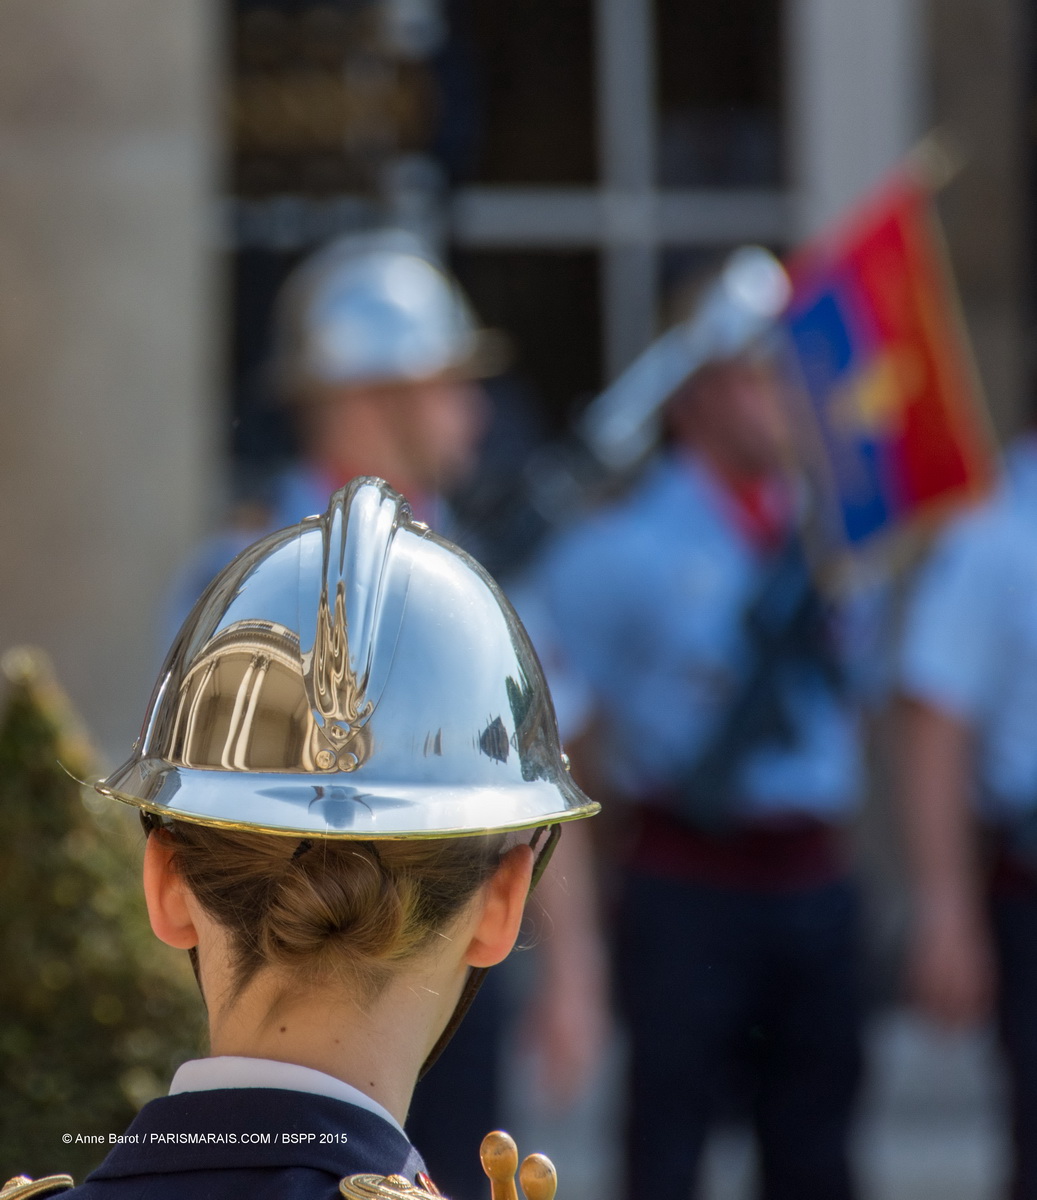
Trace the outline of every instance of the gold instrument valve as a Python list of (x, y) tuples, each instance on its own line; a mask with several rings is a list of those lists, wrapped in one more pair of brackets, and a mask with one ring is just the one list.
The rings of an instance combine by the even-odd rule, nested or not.
[(517, 1170), (521, 1188), (526, 1200), (554, 1200), (557, 1184), (557, 1176), (554, 1166), (546, 1156), (538, 1153), (527, 1156), (519, 1169), (517, 1145), (512, 1137), (503, 1131), (494, 1131), (485, 1136), (480, 1149), (480, 1156), (483, 1168), (491, 1183), (491, 1200), (519, 1200), (514, 1178)]

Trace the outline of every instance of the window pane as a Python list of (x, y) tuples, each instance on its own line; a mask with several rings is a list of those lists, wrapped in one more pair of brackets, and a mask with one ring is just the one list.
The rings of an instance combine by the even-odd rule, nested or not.
[(601, 358), (598, 256), (590, 252), (555, 253), (466, 251), (456, 254), (453, 264), (482, 321), (507, 332), (514, 349), (512, 373), (533, 387), (545, 426), (556, 432), (564, 428), (573, 404), (601, 386)]
[[(451, 9), (451, 46), (441, 59), (448, 67), (439, 89), (447, 105), (443, 123), (446, 129), (466, 120), (474, 145), (468, 159), (454, 175), (464, 182), (487, 184), (576, 184), (594, 182), (596, 167), (593, 70), (592, 5), (589, 0), (470, 0)], [(469, 87), (460, 86), (468, 71)]]
[(663, 186), (774, 186), (782, 184), (781, 151), (781, 0), (727, 0), (722, 4), (697, 4), (682, 0), (656, 0), (656, 45), (659, 108), (658, 177)]

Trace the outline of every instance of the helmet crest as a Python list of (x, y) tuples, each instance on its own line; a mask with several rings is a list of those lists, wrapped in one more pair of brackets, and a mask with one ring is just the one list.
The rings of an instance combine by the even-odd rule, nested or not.
[[(409, 571), (395, 573), (393, 588), (386, 586), (393, 540), (401, 523), (410, 524), (412, 512), (403, 497), (380, 486), (380, 481), (364, 476), (334, 495), (323, 525), (323, 566), (320, 595), (315, 608), (307, 596), (300, 596), (301, 653), (305, 686), (315, 721), (338, 749), (344, 749), (371, 714), (385, 680), (373, 674), (375, 645), (382, 634), (394, 641), (393, 632), (402, 620), (409, 583)], [(362, 760), (354, 752), (341, 760), (339, 764), (353, 770)]]

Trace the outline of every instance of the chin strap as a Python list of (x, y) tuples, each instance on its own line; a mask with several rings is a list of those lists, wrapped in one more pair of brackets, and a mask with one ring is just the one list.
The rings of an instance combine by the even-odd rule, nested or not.
[[(482, 967), (470, 969), (460, 997), (446, 1026), (424, 1062), (418, 1076), (419, 1081), (425, 1076), (438, 1059), (449, 1043), (474, 1000), (490, 968)], [(543, 834), (548, 830), (548, 837), (537, 854), (531, 878), (530, 895), (542, 876), (552, 856), (561, 835), (561, 824), (537, 827), (529, 845), (535, 852)]]

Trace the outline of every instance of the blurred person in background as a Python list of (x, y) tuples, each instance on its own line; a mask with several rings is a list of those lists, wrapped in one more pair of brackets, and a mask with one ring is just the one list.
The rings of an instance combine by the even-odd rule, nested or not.
[(1012, 1197), (1037, 1198), (1037, 559), (1033, 539), (1037, 521), (1037, 435), (1030, 431), (1011, 448), (1001, 489), (982, 506), (956, 519), (943, 533), (915, 582), (906, 613), (898, 678), (903, 697), (900, 722), (902, 806), (913, 898), (913, 921), (908, 945), (907, 980), (912, 998), (921, 1011), (948, 1028), (963, 1028), (996, 1016), (1009, 1074), (1015, 1157)]
[(453, 533), (451, 513), (443, 496), (465, 479), (474, 466), (487, 415), (479, 377), (492, 367), (492, 336), (481, 330), (458, 284), (439, 267), (420, 240), (401, 230), (386, 230), (342, 237), (305, 260), (287, 281), (279, 298), (275, 335), (274, 368), (277, 396), (292, 409), (301, 450), (300, 462), (275, 480), (269, 511), (251, 512), (252, 521), (222, 531), (206, 543), (181, 577), (173, 599), (172, 624), (177, 628), (211, 577), (259, 534), (323, 510), (330, 493), (358, 474), (377, 475), (408, 497), (418, 518), (445, 535)]
[(750, 1104), (764, 1194), (770, 1200), (843, 1200), (854, 1192), (846, 1151), (859, 1081), (858, 900), (843, 836), (862, 787), (856, 715), (847, 691), (834, 615), (812, 582), (799, 533), (799, 493), (791, 469), (791, 429), (779, 384), (767, 358), (749, 352), (706, 362), (670, 397), (665, 414), (670, 439), (626, 495), (560, 536), (544, 558), (538, 580), (565, 668), (588, 687), (595, 716), (573, 753), (576, 776), (627, 802), (630, 826), (619, 836), (622, 883), (615, 971), (630, 1035), (631, 1075), (628, 1098), (627, 1195), (684, 1194), (693, 1186), (707, 1132), (739, 1093)]
[[(274, 360), (278, 393), (291, 407), (299, 433), (302, 460), (275, 481), (272, 505), (256, 522), (225, 529), (205, 543), (182, 574), (173, 596), (171, 633), (176, 630), (214, 575), (257, 536), (325, 510), (330, 493), (357, 475), (379, 476), (408, 498), (416, 518), (469, 550), (446, 496), (473, 472), (489, 413), (480, 378), (501, 364), (499, 339), (480, 327), (460, 287), (415, 236), (395, 229), (340, 238), (304, 261), (286, 283), (279, 299)], [(535, 910), (544, 909), (543, 950), (527, 1028), (547, 1094), (560, 1103), (577, 1094), (595, 1064), (604, 1038), (604, 972), (585, 834), (581, 831), (568, 839), (541, 886)], [(421, 1147), (440, 1186), (454, 1200), (477, 1200), (487, 1186), (475, 1151), (487, 1130), (503, 1124), (501, 1051), (510, 1007), (507, 978), (491, 976), (446, 1054), (417, 1089), (407, 1124), (408, 1135)]]

